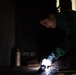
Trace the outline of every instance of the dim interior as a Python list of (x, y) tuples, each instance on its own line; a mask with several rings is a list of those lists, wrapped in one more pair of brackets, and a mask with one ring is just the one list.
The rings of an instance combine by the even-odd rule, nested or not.
[[(1, 10), (0, 15), (1, 15), (0, 19), (1, 17), (0, 28), (1, 28), (0, 31), (1, 35), (0, 39), (1, 37), (0, 48), (0, 66), (32, 66), (36, 67), (37, 65), (39, 68), (41, 61), (41, 59), (45, 58), (47, 56), (51, 53), (51, 50), (54, 50), (58, 45), (59, 44), (60, 44), (65, 36), (64, 37), (64, 33), (62, 34), (59, 30), (59, 34), (58, 32), (54, 33), (57, 30), (52, 29), (51, 31), (50, 29), (40, 25), (41, 24), (38, 24), (36, 19), (36, 17), (37, 19), (36, 14), (41, 7), (43, 7), (43, 5), (44, 3), (46, 8), (47, 7), (49, 3), (43, 0), (42, 1), (36, 0), (38, 1), (34, 0), (25, 0), (27, 1), (19, 0), (21, 1), (15, 0), (17, 1), (13, 0), (9, 1), (5, 0), (0, 0), (1, 5), (0, 5)], [(76, 0), (50, 0), (54, 2), (54, 6), (57, 7), (58, 7), (59, 12), (66, 10), (75, 10), (76, 12)], [(68, 58), (66, 54), (63, 58), (63, 60), (61, 60), (62, 58), (61, 56), (60, 60), (63, 62), (64, 58), (72, 59), (72, 57)], [(60, 65), (59, 67), (65, 68), (64, 67)], [(61, 62), (59, 62), (60, 63), (61, 65)], [(55, 66), (57, 67), (56, 64)], [(71, 54), (70, 56), (72, 56)], [(76, 63), (76, 60), (75, 61)]]

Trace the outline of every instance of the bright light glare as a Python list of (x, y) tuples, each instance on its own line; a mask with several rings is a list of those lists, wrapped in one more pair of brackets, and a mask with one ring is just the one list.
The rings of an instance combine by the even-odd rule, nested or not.
[(51, 66), (53, 59), (56, 58), (54, 54), (55, 53), (51, 53), (51, 56), (50, 54), (46, 60), (45, 57), (42, 61), (41, 65), (45, 65), (46, 67)]
[(59, 72), (59, 69), (55, 68), (47, 70), (46, 71), (46, 75), (53, 75), (57, 72)]
[(52, 62), (51, 61), (47, 59), (43, 59), (41, 65), (50, 66), (51, 66)]
[(53, 68), (49, 69), (46, 69), (45, 71), (40, 74), (41, 75), (55, 75), (56, 72), (59, 72), (59, 69), (57, 68)]

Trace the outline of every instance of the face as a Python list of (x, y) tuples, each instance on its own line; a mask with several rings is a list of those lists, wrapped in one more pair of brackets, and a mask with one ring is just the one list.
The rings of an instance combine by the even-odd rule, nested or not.
[(52, 14), (48, 17), (50, 18), (45, 18), (45, 19), (40, 21), (40, 24), (44, 26), (46, 26), (46, 28), (56, 28), (56, 19), (54, 15)]

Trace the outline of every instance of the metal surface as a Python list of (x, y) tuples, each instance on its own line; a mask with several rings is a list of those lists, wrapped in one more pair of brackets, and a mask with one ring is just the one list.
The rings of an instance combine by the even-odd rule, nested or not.
[(69, 69), (65, 70), (61, 70), (57, 72), (58, 71), (53, 68), (52, 70), (51, 67), (49, 70), (42, 72), (38, 72), (39, 67), (34, 66), (36, 67), (31, 66), (33, 67), (19, 66), (21, 67), (0, 67), (0, 75), (76, 75), (76, 70), (67, 70)]
[(66, 69), (65, 65), (63, 65), (60, 61), (56, 61), (53, 65), (52, 63), (52, 67), (51, 65), (49, 68), (42, 72), (39, 72), (38, 69), (40, 68), (40, 64), (38, 63), (34, 64), (36, 63), (32, 64), (34, 63), (30, 64), (29, 62), (28, 66), (12, 66), (0, 67), (0, 75), (76, 75), (76, 70), (71, 69), (73, 70), (70, 69)]

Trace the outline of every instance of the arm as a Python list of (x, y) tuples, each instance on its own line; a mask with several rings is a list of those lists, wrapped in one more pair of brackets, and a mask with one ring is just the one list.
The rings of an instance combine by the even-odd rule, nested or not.
[(68, 16), (67, 18), (64, 14), (62, 18), (64, 18), (63, 23), (64, 21), (63, 25), (64, 24), (65, 31), (66, 33), (66, 37), (59, 47), (55, 49), (57, 50), (54, 51), (54, 53), (56, 57), (57, 58), (61, 56), (63, 56), (76, 45), (76, 12), (72, 11), (74, 12), (72, 12), (67, 15)]

